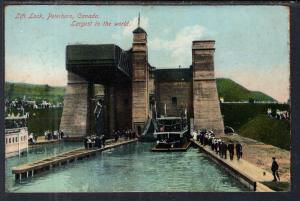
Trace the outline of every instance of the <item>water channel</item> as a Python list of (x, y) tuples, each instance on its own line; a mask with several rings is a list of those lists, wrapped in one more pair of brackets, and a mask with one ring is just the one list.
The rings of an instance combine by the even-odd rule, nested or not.
[(164, 152), (158, 153), (149, 151), (153, 144), (139, 142), (126, 145), (102, 152), (95, 157), (81, 161), (77, 161), (69, 165), (57, 168), (20, 182), (14, 181), (14, 176), (11, 172), (11, 168), (18, 165), (34, 161), (66, 151), (81, 147), (82, 143), (66, 143), (47, 145), (38, 148), (30, 149), (27, 154), (6, 159), (6, 191), (13, 192), (213, 192), (234, 192), (247, 191), (242, 184), (237, 181), (231, 176), (221, 167), (216, 164), (204, 153), (195, 148), (191, 148), (186, 152)]

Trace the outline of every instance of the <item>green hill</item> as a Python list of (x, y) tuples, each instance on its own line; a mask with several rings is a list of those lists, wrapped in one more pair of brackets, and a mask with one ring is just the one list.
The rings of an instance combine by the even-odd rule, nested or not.
[(24, 95), (26, 98), (28, 100), (34, 99), (32, 100), (47, 100), (51, 102), (62, 102), (64, 97), (65, 87), (55, 87), (47, 85), (39, 85), (33, 84), (19, 83), (5, 82), (4, 93), (6, 98), (13, 99), (23, 99)]
[(238, 101), (249, 101), (251, 98), (258, 101), (276, 101), (276, 100), (269, 96), (261, 92), (255, 91), (251, 91), (230, 79), (224, 78), (217, 78), (216, 80), (219, 97), (223, 97), (225, 102)]
[[(65, 87), (55, 87), (47, 85), (39, 85), (33, 84), (19, 83), (5, 82), (5, 97), (8, 97), (10, 99), (22, 99), (25, 95), (27, 99), (42, 100), (47, 100), (53, 102), (58, 102), (56, 101), (62, 102), (64, 94)], [(249, 101), (250, 98), (260, 101), (277, 101), (269, 96), (261, 92), (255, 91), (251, 91), (230, 79), (224, 78), (217, 78), (216, 82), (219, 95), (219, 97), (223, 97), (226, 102), (235, 101)]]

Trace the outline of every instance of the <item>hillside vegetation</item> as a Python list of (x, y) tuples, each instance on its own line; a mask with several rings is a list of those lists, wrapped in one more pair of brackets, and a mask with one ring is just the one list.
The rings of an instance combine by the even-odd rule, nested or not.
[(259, 115), (254, 118), (242, 126), (239, 130), (240, 134), (245, 137), (251, 138), (265, 143), (274, 145), (281, 148), (288, 150), (290, 150), (290, 141), (291, 143), (290, 137), (291, 139), (290, 132), (290, 125), (289, 121), (285, 120), (281, 120), (273, 119), (270, 118), (266, 115)]
[[(62, 102), (64, 97), (65, 87), (55, 87), (47, 85), (37, 85), (33, 84), (19, 83), (5, 82), (5, 97), (11, 99), (22, 99), (25, 95), (27, 99), (42, 100), (47, 100), (51, 102), (58, 102), (56, 101)], [(219, 97), (223, 97), (226, 102), (237, 101), (249, 101), (251, 98), (255, 100), (262, 101), (276, 101), (273, 98), (261, 92), (251, 91), (242, 86), (230, 79), (224, 78), (218, 78), (216, 80)]]
[[(268, 118), (266, 114), (268, 108), (271, 108), (274, 112), (276, 109), (289, 111), (289, 105), (285, 104), (279, 104), (275, 103), (269, 104), (258, 104), (244, 103), (240, 104), (229, 103), (225, 104), (221, 104), (221, 110), (224, 120), (224, 125), (233, 127), (238, 134), (250, 138), (285, 149), (290, 149), (290, 126), (289, 121), (278, 120)], [(22, 99), (25, 95), (27, 100), (47, 100), (51, 102), (63, 102), (65, 87), (54, 87), (46, 85), (38, 85), (19, 83), (13, 83), (5, 82), (5, 97), (12, 99)], [(273, 98), (261, 92), (251, 91), (229, 79), (219, 78), (217, 82), (219, 97), (223, 97), (226, 102), (237, 101), (249, 101), (250, 98), (260, 101), (275, 101)], [(54, 130), (58, 129), (62, 112), (62, 108), (57, 108), (55, 109), (29, 109), (31, 115), (28, 121), (28, 125), (29, 131), (37, 134), (42, 135), (45, 130)]]
[(5, 82), (4, 93), (6, 98), (9, 98), (10, 100), (17, 99), (22, 99), (25, 95), (27, 100), (37, 100), (35, 101), (47, 100), (51, 102), (62, 102), (64, 97), (65, 87), (55, 87), (47, 85), (40, 85), (21, 83), (17, 83)]
[[(27, 125), (29, 133), (33, 133), (37, 136), (43, 135), (46, 130), (54, 131), (59, 129), (60, 122), (62, 114), (62, 108), (48, 108), (34, 109), (29, 107), (25, 107), (25, 112), (29, 112), (29, 117), (27, 120)], [(12, 109), (9, 111), (15, 115), (20, 114), (22, 113), (16, 109)]]
[(289, 104), (253, 104), (249, 103), (241, 104), (236, 104), (232, 103), (230, 104), (221, 104), (221, 110), (224, 120), (224, 125), (232, 127), (239, 135), (253, 139), (269, 144), (288, 150), (290, 149), (290, 122), (285, 120), (270, 119), (267, 115), (267, 109), (271, 108), (274, 112), (276, 109), (289, 111)]
[(269, 96), (261, 92), (255, 91), (251, 91), (230, 79), (224, 78), (217, 78), (216, 80), (219, 97), (223, 97), (225, 102), (238, 101), (249, 101), (251, 98), (258, 101), (276, 101), (276, 100)]
[(267, 109), (270, 108), (274, 111), (277, 109), (281, 110), (285, 110), (289, 111), (289, 105), (287, 104), (252, 104), (248, 103), (238, 104), (231, 103), (229, 104), (221, 104), (221, 112), (224, 118), (224, 125), (233, 127), (235, 130), (239, 130), (243, 125), (250, 121), (258, 115), (264, 114), (265, 116), (267, 113)]

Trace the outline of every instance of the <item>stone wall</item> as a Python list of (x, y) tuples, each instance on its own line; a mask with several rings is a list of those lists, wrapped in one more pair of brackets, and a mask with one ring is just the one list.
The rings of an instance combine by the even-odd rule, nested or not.
[(122, 85), (124, 86), (120, 86), (116, 87), (116, 91), (115, 96), (116, 94), (115, 103), (116, 113), (115, 118), (116, 116), (116, 128), (118, 129), (122, 129), (131, 128), (131, 122), (132, 116), (131, 118), (132, 106), (131, 93), (132, 93), (130, 85)]
[[(157, 103), (157, 110), (158, 114), (164, 115), (164, 106), (166, 103), (166, 108), (167, 116), (180, 116), (182, 111), (183, 113), (186, 107), (188, 114), (192, 114), (192, 83), (190, 82), (183, 82), (177, 81), (179, 82), (156, 82), (156, 93), (155, 95)], [(175, 102), (174, 98), (175, 100), (176, 98), (176, 104)], [(172, 99), (173, 97), (173, 101), (172, 103)]]
[(82, 137), (86, 135), (89, 130), (90, 106), (90, 102), (89, 98), (92, 94), (92, 85), (90, 84), (79, 76), (72, 73), (68, 71), (68, 81), (64, 98), (64, 106), (61, 120), (60, 129), (64, 131), (65, 135), (73, 138)]
[(148, 118), (149, 110), (149, 94), (148, 85), (149, 77), (147, 49), (147, 44), (146, 33), (139, 33), (134, 35), (132, 49), (132, 126), (139, 134), (144, 128), (144, 126)]
[(217, 134), (224, 134), (224, 127), (223, 120), (220, 109), (220, 105), (217, 90), (216, 83), (214, 75), (214, 41), (194, 41), (193, 44), (192, 54), (193, 60), (193, 100), (194, 122), (194, 126), (195, 130), (203, 128), (211, 129)]

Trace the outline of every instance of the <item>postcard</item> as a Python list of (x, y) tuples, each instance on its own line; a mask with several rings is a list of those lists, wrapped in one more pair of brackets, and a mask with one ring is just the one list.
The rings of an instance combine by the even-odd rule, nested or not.
[(113, 5), (5, 5), (5, 22), (5, 191), (11, 193), (37, 193), (148, 192), (289, 192), (291, 184), (290, 161), (291, 138), (290, 125), (290, 8), (283, 5), (267, 6), (245, 5)]

